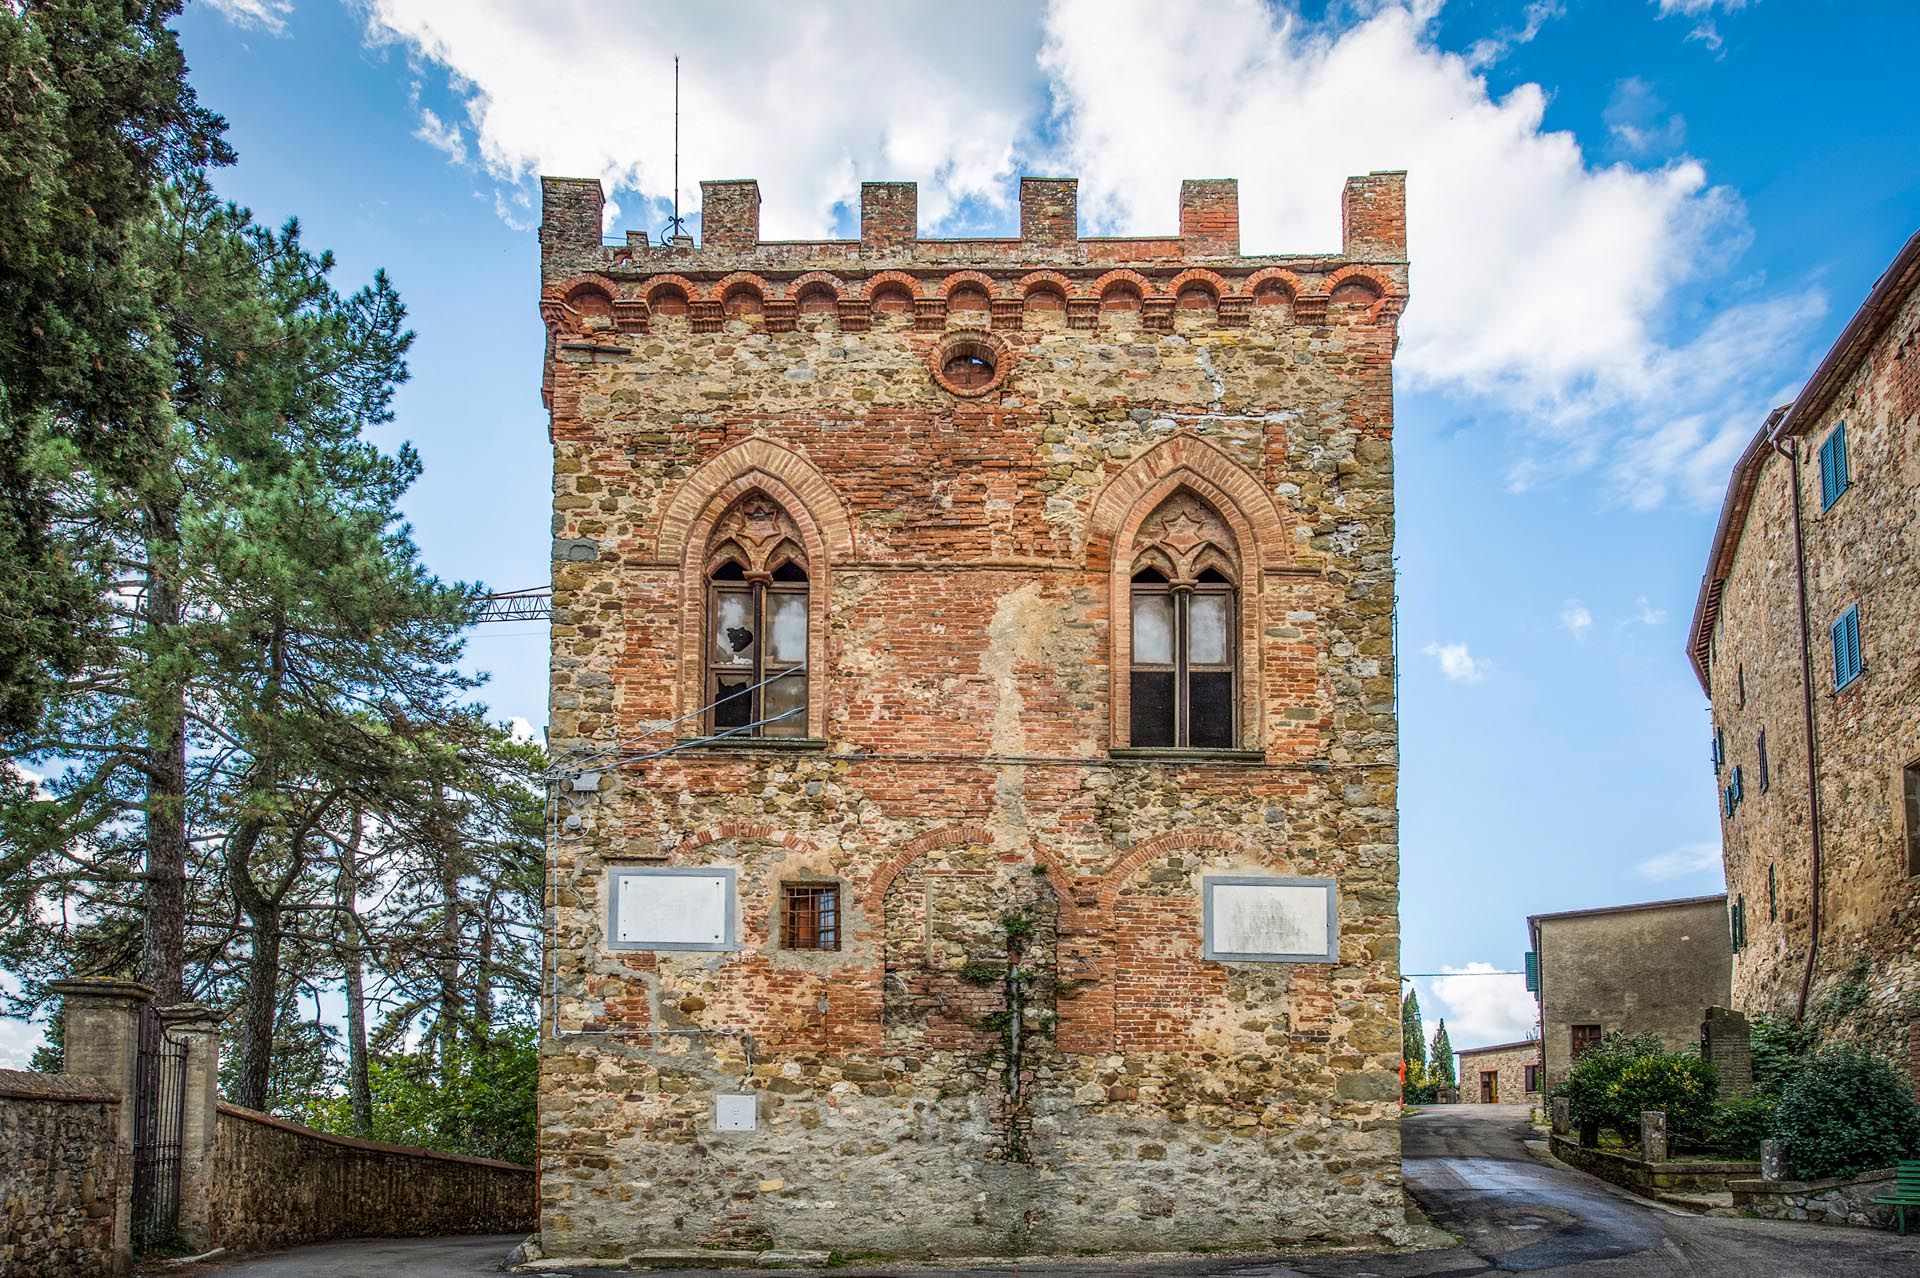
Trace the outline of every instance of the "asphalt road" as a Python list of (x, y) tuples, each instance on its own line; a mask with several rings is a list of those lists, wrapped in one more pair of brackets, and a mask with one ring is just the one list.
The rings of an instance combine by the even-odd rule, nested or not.
[[(1643, 1202), (1584, 1175), (1537, 1161), (1522, 1144), (1532, 1136), (1523, 1106), (1461, 1106), (1432, 1108), (1406, 1119), (1403, 1141), (1406, 1184), (1415, 1200), (1439, 1226), (1462, 1239), (1462, 1246), (1402, 1254), (1346, 1253), (1310, 1257), (1169, 1259), (1127, 1262), (1079, 1260), (931, 1271), (954, 1278), (1015, 1274), (1032, 1278), (1458, 1278), (1495, 1273), (1521, 1273), (1586, 1278), (1914, 1278), (1920, 1275), (1920, 1237), (1815, 1225), (1700, 1216)], [(333, 1243), (195, 1271), (224, 1278), (474, 1278), (493, 1274), (518, 1238), (386, 1240)], [(910, 1265), (832, 1271), (847, 1278), (880, 1278), (926, 1271)], [(762, 1271), (679, 1271), (681, 1278), (737, 1278)], [(577, 1278), (597, 1278), (615, 1271), (583, 1268)]]

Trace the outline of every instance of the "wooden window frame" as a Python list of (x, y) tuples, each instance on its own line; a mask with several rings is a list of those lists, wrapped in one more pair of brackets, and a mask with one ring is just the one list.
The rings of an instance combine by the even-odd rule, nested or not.
[(1523, 1094), (1538, 1094), (1541, 1090), (1543, 1066), (1537, 1063), (1525, 1063), (1523, 1067)]
[[(726, 559), (708, 569), (703, 644), (704, 728), (709, 735), (725, 734), (735, 738), (803, 738), (807, 736), (811, 686), (809, 675), (812, 651), (811, 578), (800, 582), (787, 582), (750, 574), (731, 580), (716, 579), (715, 572), (736, 559)], [(806, 638), (807, 651), (799, 667), (790, 667), (802, 690), (798, 713), (776, 723), (762, 724), (765, 686), (770, 676), (766, 655), (770, 626), (769, 598), (780, 595), (798, 595), (807, 617)], [(715, 661), (718, 599), (722, 594), (750, 593), (754, 637), (751, 661), (736, 665)], [(723, 728), (719, 725), (720, 679), (747, 676), (749, 687), (748, 728)], [(790, 558), (780, 565), (791, 564), (805, 574), (806, 567)]]
[(1911, 877), (1920, 877), (1920, 758), (1915, 758), (1902, 769), (1900, 781), (1900, 801), (1903, 809), (1907, 874)]
[[(838, 952), (841, 947), (842, 917), (840, 883), (829, 880), (794, 880), (779, 883), (779, 917), (780, 947), (784, 950), (811, 952)], [(803, 897), (813, 902), (812, 908), (804, 911), (795, 908), (797, 900)], [(803, 920), (811, 926), (803, 929)]]
[[(1598, 1046), (1605, 1038), (1604, 1024), (1593, 1023), (1570, 1024), (1570, 1059), (1576, 1061), (1588, 1050)], [(1592, 1030), (1591, 1036), (1584, 1035), (1583, 1031)]]
[[(1229, 677), (1229, 716), (1227, 745), (1197, 748), (1232, 749), (1240, 743), (1240, 603), (1238, 586), (1231, 582), (1146, 582), (1130, 579), (1127, 614), (1129, 633), (1129, 713), (1138, 702), (1131, 683), (1134, 673), (1174, 673), (1174, 741), (1155, 745), (1139, 742), (1129, 723), (1129, 744), (1140, 748), (1192, 749), (1190, 677), (1196, 667), (1189, 659), (1190, 600), (1196, 595), (1218, 596), (1226, 599), (1226, 660), (1221, 663), (1202, 663), (1197, 667), (1201, 673), (1226, 673)], [(1164, 595), (1172, 598), (1172, 663), (1153, 663), (1140, 661), (1138, 636), (1132, 632), (1134, 599), (1141, 595)]]

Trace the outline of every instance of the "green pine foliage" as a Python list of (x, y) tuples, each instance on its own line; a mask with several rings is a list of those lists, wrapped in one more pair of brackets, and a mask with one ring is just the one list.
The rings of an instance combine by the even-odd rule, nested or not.
[[(297, 1116), (343, 1114), (339, 1129), (485, 1153), (530, 1149), (546, 759), (468, 701), (474, 683), (455, 669), (476, 588), (440, 581), (424, 566), (399, 508), (421, 465), (406, 443), (382, 442), (411, 340), (401, 299), (384, 275), (348, 290), (293, 223), (270, 229), (213, 193), (204, 169), (230, 160), (220, 121), (197, 106), (168, 23), (180, 6), (169, 0), (41, 0), (0, 7), (0, 550), (0, 746), (23, 771), (0, 768), (0, 960), (7, 1011), (42, 1011), (48, 980), (77, 973), (142, 978), (171, 999), (206, 1000), (226, 1021), (224, 1091), (241, 1104)], [(336, 990), (349, 1007), (344, 1026), (314, 1010)]]
[(1403, 1057), (1407, 1065), (1410, 1081), (1417, 1067), (1423, 1074), (1427, 1064), (1426, 1047), (1422, 1017), (1416, 992), (1410, 985), (1402, 1006)]

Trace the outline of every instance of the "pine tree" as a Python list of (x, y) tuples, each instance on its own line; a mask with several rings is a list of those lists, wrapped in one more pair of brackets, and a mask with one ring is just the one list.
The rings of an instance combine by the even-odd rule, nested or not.
[(1444, 1019), (1442, 1017), (1433, 1037), (1429, 1062), (1429, 1074), (1441, 1085), (1451, 1087), (1458, 1083), (1454, 1056)]
[(153, 215), (160, 185), (232, 159), (221, 118), (198, 106), (170, 20), (180, 12), (180, 0), (35, 0), (0, 7), (0, 741), (35, 726), (46, 697), (63, 682), (82, 676), (97, 655), (107, 591), (92, 559), (94, 528), (62, 519), (60, 494), (75, 479), (118, 486), (148, 465), (163, 442), (169, 354), (159, 300), (132, 234)]
[(1417, 993), (1410, 985), (1402, 1006), (1403, 1054), (1407, 1068), (1407, 1079), (1410, 1084), (1418, 1083), (1422, 1079), (1427, 1062), (1426, 1049), (1421, 1011), (1418, 1002)]

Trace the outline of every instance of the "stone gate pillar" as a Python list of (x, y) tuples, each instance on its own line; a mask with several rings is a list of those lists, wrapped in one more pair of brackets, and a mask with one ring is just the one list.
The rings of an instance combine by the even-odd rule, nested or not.
[(220, 1026), (211, 1009), (199, 1003), (181, 1003), (158, 1011), (170, 1038), (185, 1044), (184, 1097), (181, 1137), (178, 1232), (184, 1241), (202, 1251), (216, 1247), (213, 1213), (213, 1184), (218, 1092)]
[(126, 1273), (132, 1268), (132, 1200), (134, 1169), (135, 1082), (138, 1068), (138, 1028), (141, 1012), (153, 998), (152, 988), (134, 982), (97, 978), (53, 982), (49, 988), (62, 997), (64, 1074), (89, 1079), (117, 1096), (116, 1148), (112, 1161), (116, 1173), (113, 1215), (113, 1272)]

